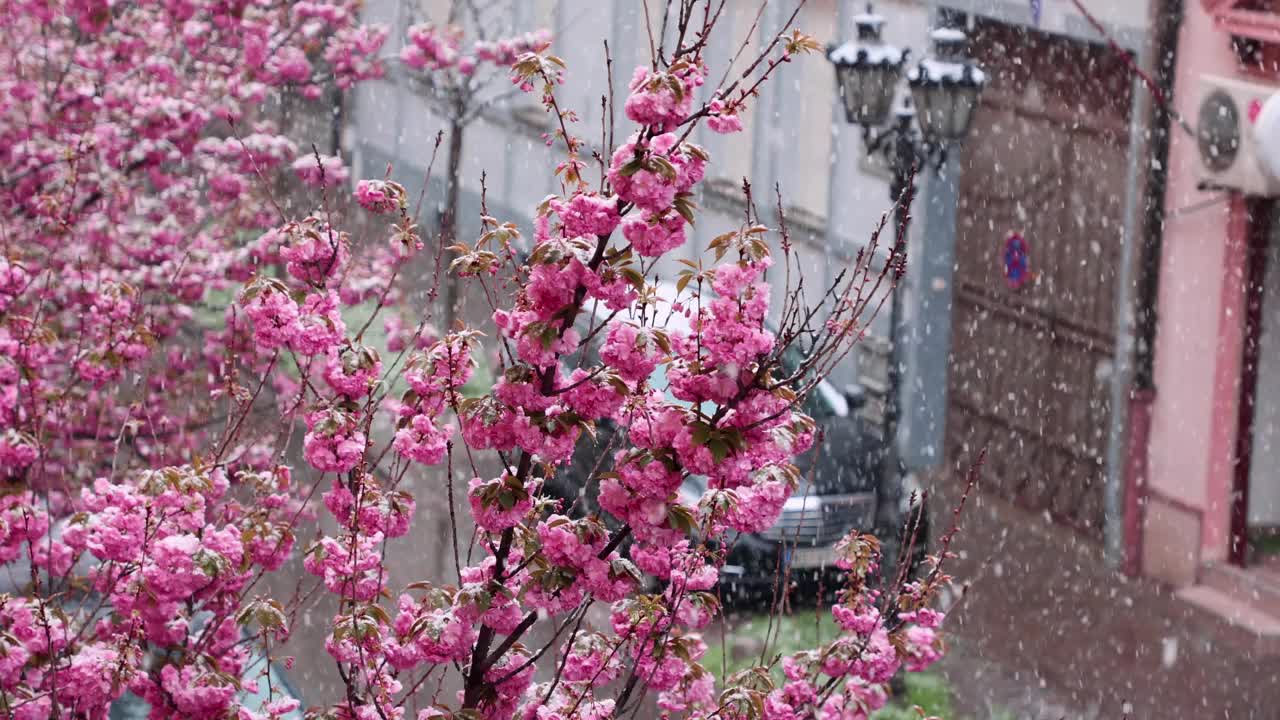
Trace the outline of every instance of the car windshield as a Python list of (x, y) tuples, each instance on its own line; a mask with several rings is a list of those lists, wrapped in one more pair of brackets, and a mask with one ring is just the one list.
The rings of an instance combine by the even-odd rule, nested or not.
[[(813, 388), (805, 398), (802, 407), (803, 412), (813, 418), (818, 419), (836, 416), (843, 414), (836, 406), (836, 400), (840, 397), (829, 384), (824, 381)], [(792, 374), (800, 367), (806, 354), (797, 345), (792, 344), (783, 353), (781, 359), (781, 372), (788, 376)]]

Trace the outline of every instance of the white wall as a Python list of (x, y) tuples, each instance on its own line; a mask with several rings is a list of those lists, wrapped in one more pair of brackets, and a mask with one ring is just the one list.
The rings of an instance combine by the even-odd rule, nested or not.
[[(1071, 0), (1041, 0), (1041, 13), (1038, 24), (1032, 19), (1032, 0), (929, 0), (932, 5), (957, 9), (1014, 24), (1033, 25), (1046, 32), (1095, 40), (1103, 39), (1079, 11)], [(1141, 49), (1150, 15), (1150, 0), (1086, 0), (1084, 4), (1094, 19), (1103, 25), (1109, 35), (1124, 48)]]
[[(890, 203), (884, 176), (865, 171), (860, 130), (848, 126), (835, 111), (834, 72), (820, 53), (783, 65), (744, 118), (745, 132), (720, 137), (703, 129), (694, 138), (713, 155), (700, 204), (706, 209), (683, 252), (687, 258), (701, 253), (709, 239), (741, 222), (741, 203), (734, 193), (711, 190), (737, 188), (746, 175), (758, 192), (772, 197), (772, 184), (781, 183), (801, 269), (811, 290), (835, 276), (863, 244)], [(615, 138), (621, 143), (631, 126), (620, 111), (632, 69), (649, 58), (640, 0), (544, 0), (534, 3), (518, 2), (508, 22), (521, 28), (550, 27), (558, 38), (552, 49), (569, 63), (568, 79), (557, 97), (578, 112), (581, 121), (572, 129), (594, 147), (599, 144), (600, 97), (608, 89), (600, 40), (608, 37), (614, 64), (614, 94), (619, 107)], [(526, 222), (537, 202), (559, 189), (550, 172), (561, 153), (545, 147), (540, 137), (547, 119), (533, 98), (519, 97), (472, 125), (466, 134), (463, 188), (477, 192), (481, 170), (487, 172), (490, 203), (521, 213)], [(422, 175), (435, 134), (444, 125), (426, 101), (392, 73), (387, 80), (363, 84), (355, 94), (353, 145), (358, 174), (381, 177), (386, 159), (396, 157), (397, 175), (409, 179)], [(758, 4), (734, 1), (705, 55), (710, 68), (709, 86), (719, 79), (751, 26)], [(841, 28), (838, 20), (862, 9), (862, 3), (849, 0), (810, 0), (796, 24), (823, 43), (845, 39), (853, 28)], [(888, 18), (887, 40), (924, 49), (929, 11), (922, 2), (879, 2), (876, 9)], [(368, 17), (394, 26), (386, 54), (395, 54), (408, 21), (402, 0), (371, 0), (367, 6)], [(769, 35), (792, 9), (786, 3), (770, 3), (760, 26), (731, 74), (735, 77), (752, 57), (761, 37)], [(433, 20), (443, 20), (447, 3), (435, 0), (426, 4)], [(853, 365), (847, 362), (836, 381), (852, 380)], [(494, 88), (505, 93), (509, 86), (501, 79)], [(444, 167), (443, 151), (435, 169)], [(668, 278), (675, 271), (659, 268)]]

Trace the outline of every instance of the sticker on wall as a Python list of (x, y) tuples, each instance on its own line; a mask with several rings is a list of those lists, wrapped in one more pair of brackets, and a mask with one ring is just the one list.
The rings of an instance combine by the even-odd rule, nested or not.
[(1020, 289), (1032, 277), (1028, 244), (1021, 234), (1015, 232), (1010, 234), (1005, 243), (1003, 258), (1004, 275), (1010, 288), (1014, 290)]

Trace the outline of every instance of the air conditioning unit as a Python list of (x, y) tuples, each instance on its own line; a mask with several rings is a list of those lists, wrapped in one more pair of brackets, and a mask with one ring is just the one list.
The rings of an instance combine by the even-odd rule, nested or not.
[(1196, 121), (1197, 138), (1202, 165), (1201, 180), (1208, 186), (1239, 191), (1247, 195), (1270, 197), (1280, 195), (1280, 100), (1275, 87), (1229, 78), (1205, 75), (1201, 83), (1202, 89)]

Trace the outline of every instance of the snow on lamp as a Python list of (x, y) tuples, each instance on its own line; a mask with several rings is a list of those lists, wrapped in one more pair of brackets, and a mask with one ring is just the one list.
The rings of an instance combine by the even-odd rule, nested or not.
[(866, 13), (856, 15), (853, 20), (857, 30), (857, 39), (829, 48), (827, 55), (836, 70), (837, 90), (843, 101), (848, 122), (868, 127), (882, 125), (888, 117), (908, 51), (886, 43), (880, 38), (885, 18), (873, 13), (869, 5)]
[(963, 31), (951, 28), (939, 28), (930, 33), (934, 46), (934, 56), (925, 58), (907, 74), (917, 111), (919, 124), (927, 141), (937, 143), (961, 141), (969, 131), (980, 94), (986, 82), (986, 76), (980, 68), (965, 56), (966, 36)]

